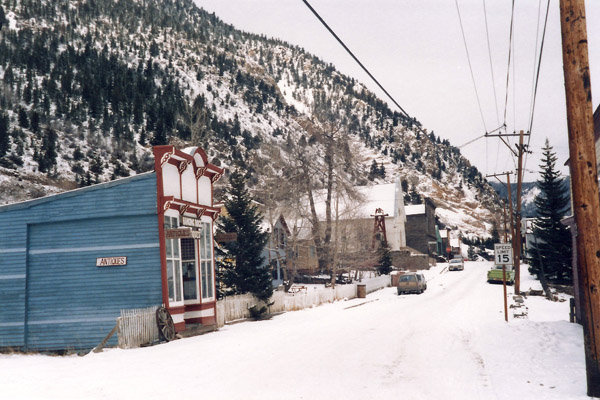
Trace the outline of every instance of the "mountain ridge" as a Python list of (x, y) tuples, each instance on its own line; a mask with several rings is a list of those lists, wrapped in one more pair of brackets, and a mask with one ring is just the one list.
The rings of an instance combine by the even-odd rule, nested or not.
[[(0, 193), (4, 203), (64, 190), (74, 185), (86, 185), (152, 169), (149, 146), (153, 144), (201, 145), (215, 163), (226, 167), (243, 166), (253, 175), (252, 184), (267, 192), (266, 175), (285, 179), (274, 160), (305, 152), (319, 164), (322, 149), (315, 138), (323, 131), (336, 126), (348, 136), (348, 151), (355, 152), (356, 169), (339, 172), (355, 185), (401, 180), (407, 191), (433, 198), (440, 208), (440, 222), (459, 228), (466, 234), (488, 235), (491, 220), (498, 217), (497, 195), (475, 167), (450, 143), (421, 127), (420, 122), (393, 111), (363, 85), (300, 48), (278, 40), (242, 32), (188, 1), (155, 0), (83, 1), (1, 0), (7, 21), (0, 32), (0, 74), (4, 91), (0, 98)], [(418, 201), (418, 197), (407, 196), (408, 201)]]

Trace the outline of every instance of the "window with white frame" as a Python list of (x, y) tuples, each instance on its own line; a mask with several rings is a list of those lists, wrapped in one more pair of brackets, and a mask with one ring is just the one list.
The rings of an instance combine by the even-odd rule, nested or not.
[[(169, 297), (169, 304), (172, 305), (179, 303), (183, 303), (183, 292), (180, 251), (180, 241), (177, 239), (165, 239), (166, 248), (167, 278)], [(165, 216), (164, 224), (165, 229), (176, 228), (178, 227), (178, 217), (173, 217)]]
[(184, 301), (191, 300), (198, 300), (197, 274), (196, 251), (196, 240), (189, 238), (183, 238), (180, 240), (181, 250), (182, 270)]
[(212, 238), (212, 229), (210, 223), (202, 222), (202, 232), (200, 240), (198, 240), (200, 260), (199, 260), (201, 268), (201, 293), (203, 299), (210, 299), (214, 297), (213, 270)]

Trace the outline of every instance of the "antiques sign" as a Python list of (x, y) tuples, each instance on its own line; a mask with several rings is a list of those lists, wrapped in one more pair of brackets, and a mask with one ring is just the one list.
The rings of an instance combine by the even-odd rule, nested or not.
[(96, 266), (100, 267), (109, 266), (123, 266), (127, 264), (127, 257), (125, 256), (120, 256), (118, 257), (107, 257), (97, 258), (96, 261)]
[(166, 239), (177, 239), (186, 238), (201, 239), (201, 231), (192, 230), (191, 228), (184, 227), (182, 228), (175, 228), (167, 229), (165, 235)]

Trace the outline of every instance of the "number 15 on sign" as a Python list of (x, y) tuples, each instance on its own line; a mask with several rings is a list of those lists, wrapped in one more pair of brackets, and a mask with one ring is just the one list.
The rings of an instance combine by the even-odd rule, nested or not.
[(497, 243), (494, 245), (495, 257), (495, 265), (513, 265), (513, 258), (512, 245), (508, 243)]

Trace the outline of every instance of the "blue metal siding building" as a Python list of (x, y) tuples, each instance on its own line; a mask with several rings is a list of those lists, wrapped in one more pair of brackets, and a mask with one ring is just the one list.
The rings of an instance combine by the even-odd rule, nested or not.
[[(145, 307), (162, 304), (162, 297), (157, 202), (157, 182), (155, 173), (147, 173), (116, 181), (16, 204), (0, 207), (0, 346), (32, 350), (82, 349), (95, 347), (114, 326), (121, 309)], [(127, 257), (126, 265), (112, 266), (96, 266), (97, 259), (103, 257)], [(108, 344), (116, 344), (116, 336)]]

